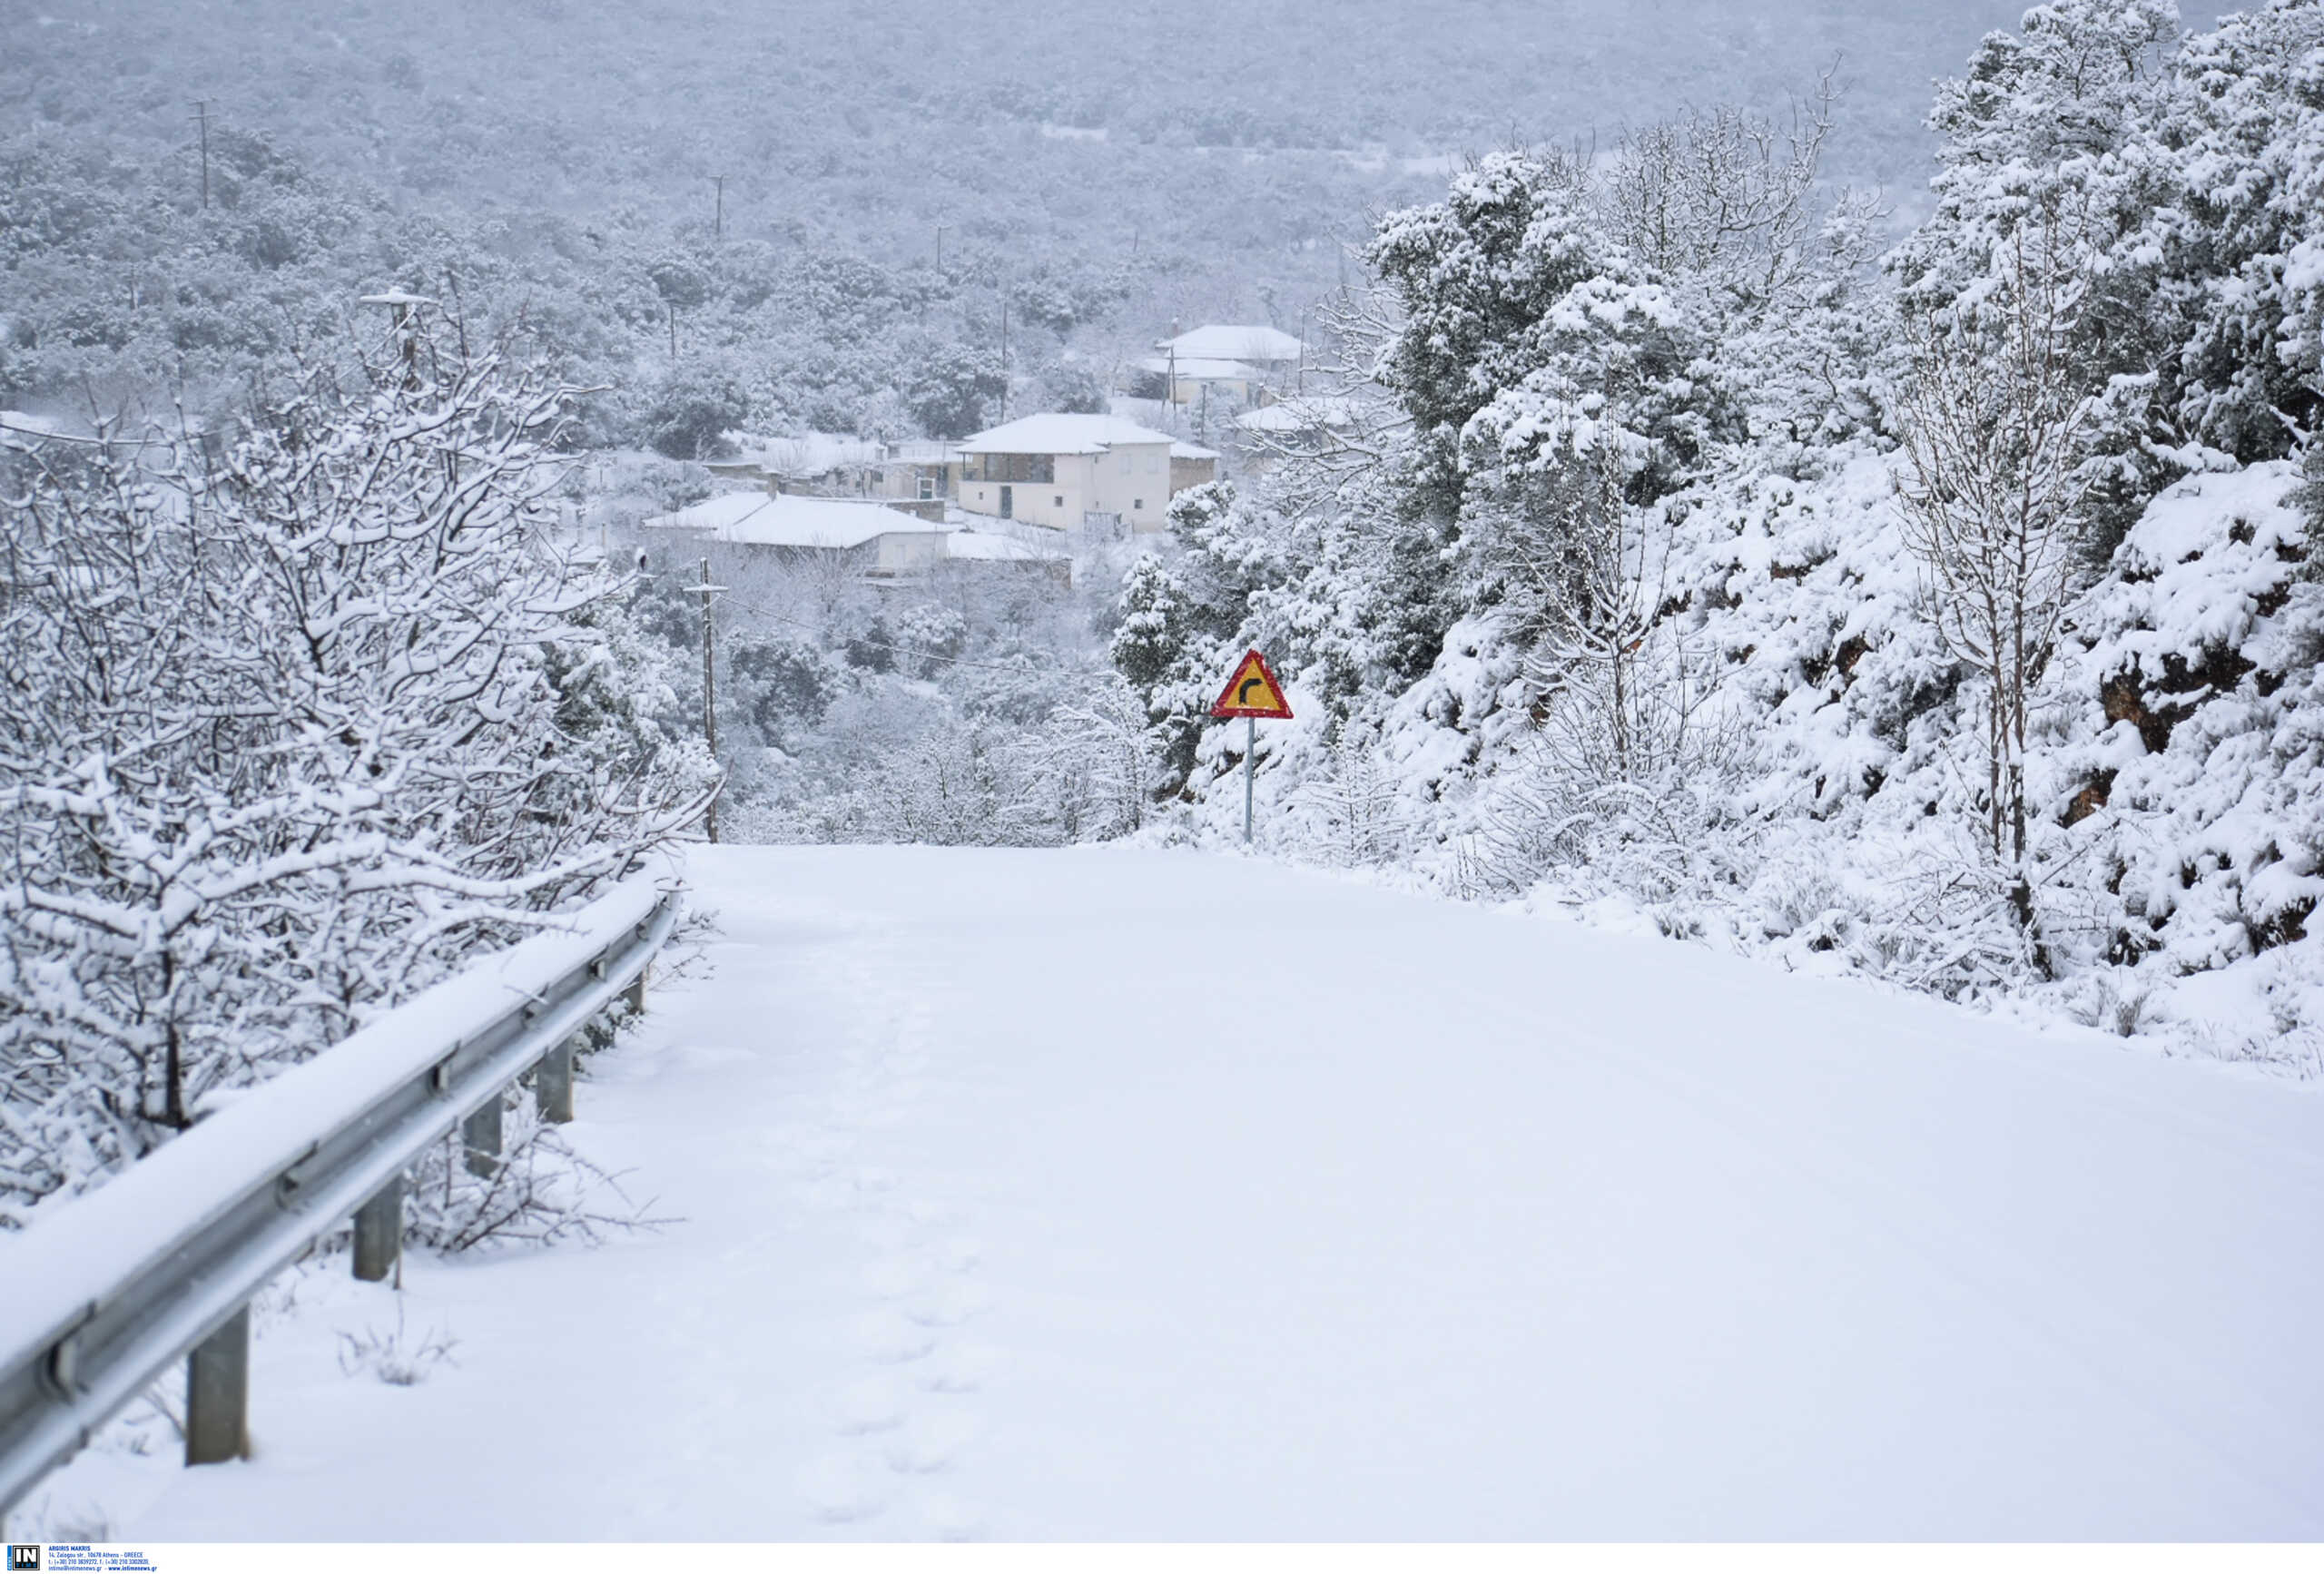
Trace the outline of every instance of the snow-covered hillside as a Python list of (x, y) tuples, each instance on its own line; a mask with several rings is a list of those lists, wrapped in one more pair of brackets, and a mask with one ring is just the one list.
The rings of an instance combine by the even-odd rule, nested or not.
[[(1640, 939), (1393, 893), (1256, 860), (1157, 851), (724, 848), (695, 855), (700, 902), (722, 918), (704, 978), (660, 986), (643, 1030), (595, 1062), (573, 1140), (671, 1223), (602, 1248), (409, 1263), (403, 1295), (318, 1271), (271, 1296), (255, 1353), (252, 1462), (182, 1471), (159, 1420), (123, 1426), (26, 1505), (41, 1520), (145, 1539), (1402, 1538), (2314, 1538), (2324, 1533), (2324, 1356), (2312, 1320), (2324, 1291), (2324, 1102), (2280, 1080), (2131, 1053), (2096, 1032), (2030, 1033), (1946, 1005)], [(403, 1387), (349, 1343), (402, 1329), (402, 1347), (458, 1341)]]
[(1245, 646), (1261, 646), (1290, 684), (1300, 720), (1260, 737), (1258, 775), (1273, 849), (1298, 858), (1399, 869), (1457, 894), (1521, 895), (1819, 970), (1856, 970), (1947, 997), (2041, 1009), (2162, 1046), (2314, 1077), (2324, 1071), (2324, 939), (2308, 927), (2324, 889), (2323, 559), (2324, 401), (2324, 116), (2311, 90), (2324, 49), (2324, 8), (2270, 3), (2191, 33), (2168, 0), (2061, 0), (1989, 36), (1935, 98), (1935, 209), (1906, 241), (1876, 257), (1876, 205), (1825, 180), (1816, 105), (1785, 126), (1708, 109), (1638, 133), (1610, 151), (1504, 150), (1455, 173), (1443, 200), (1384, 217), (1365, 253), (1377, 286), (1332, 303), (1347, 422), (1281, 453), (1264, 474), (1178, 499), (1176, 541), (1126, 576), (1114, 660), (1155, 719), (1192, 838), (1239, 836), (1244, 734), (1207, 717), (1209, 696)]

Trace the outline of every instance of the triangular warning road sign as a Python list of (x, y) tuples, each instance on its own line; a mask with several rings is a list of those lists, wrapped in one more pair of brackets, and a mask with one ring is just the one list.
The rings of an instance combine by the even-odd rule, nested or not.
[(1248, 651), (1212, 707), (1211, 715), (1219, 718), (1291, 719), (1293, 714), (1278, 681), (1256, 648)]

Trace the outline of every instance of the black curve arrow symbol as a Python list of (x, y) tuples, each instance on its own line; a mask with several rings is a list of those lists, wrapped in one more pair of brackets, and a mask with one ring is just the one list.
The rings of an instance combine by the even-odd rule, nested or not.
[(1250, 691), (1256, 687), (1264, 688), (1265, 680), (1256, 675), (1246, 679), (1236, 689), (1236, 704), (1241, 705), (1248, 705)]

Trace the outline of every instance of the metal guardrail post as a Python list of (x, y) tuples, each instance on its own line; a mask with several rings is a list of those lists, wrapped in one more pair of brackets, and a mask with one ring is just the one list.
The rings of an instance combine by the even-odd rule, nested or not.
[(353, 1274), (356, 1279), (376, 1283), (388, 1278), (399, 1258), (403, 1229), (404, 1177), (399, 1174), (376, 1194), (354, 1215)]
[(552, 1124), (568, 1123), (575, 1118), (573, 1079), (575, 1040), (568, 1038), (548, 1052), (538, 1064), (534, 1076), (537, 1104), (541, 1118)]
[(633, 1014), (642, 1015), (645, 1011), (646, 988), (651, 964), (647, 968), (641, 970), (625, 992), (625, 997), (629, 1011)]
[(189, 1466), (247, 1458), (250, 1452), (247, 1419), (250, 1326), (247, 1303), (188, 1353), (185, 1460)]
[(470, 1174), (488, 1179), (498, 1171), (503, 1141), (501, 1093), (496, 1091), (492, 1097), (464, 1119), (461, 1129), (466, 1167)]

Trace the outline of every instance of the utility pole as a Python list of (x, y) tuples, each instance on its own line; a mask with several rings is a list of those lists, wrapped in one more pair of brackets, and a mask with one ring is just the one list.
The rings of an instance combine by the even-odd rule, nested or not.
[(723, 188), (725, 176), (713, 176), (715, 193), (714, 236), (714, 241), (723, 240)]
[(674, 303), (665, 303), (668, 316), (670, 356), (674, 363), (677, 356), (677, 342), (675, 331), (675, 309)]
[(195, 100), (197, 110), (196, 119), (200, 127), (201, 184), (201, 205), (205, 212), (210, 205), (209, 158), (207, 116), (207, 99)]
[(1004, 424), (1007, 419), (1009, 379), (1008, 337), (1008, 300), (1004, 290), (1001, 304), (1000, 332), (1000, 359), (1002, 388), (1000, 395), (1000, 418)]
[(398, 287), (383, 292), (359, 297), (359, 303), (370, 306), (383, 306), (390, 310), (391, 329), (400, 337), (399, 350), (405, 365), (404, 388), (414, 390), (421, 385), (418, 367), (419, 342), (418, 338), (418, 309), (437, 304), (432, 299), (415, 296)]
[[(703, 598), (703, 671), (704, 684), (703, 724), (706, 743), (714, 766), (717, 759), (714, 684), (714, 622), (712, 598), (724, 587), (712, 584), (710, 559), (705, 556), (701, 561), (702, 580), (700, 585), (691, 588)], [(714, 845), (719, 841), (716, 808), (717, 797), (723, 791), (723, 781), (714, 792), (705, 810), (704, 822), (707, 841)]]
[(943, 267), (942, 241), (947, 226), (940, 223), (935, 227), (935, 271), (941, 274)]

